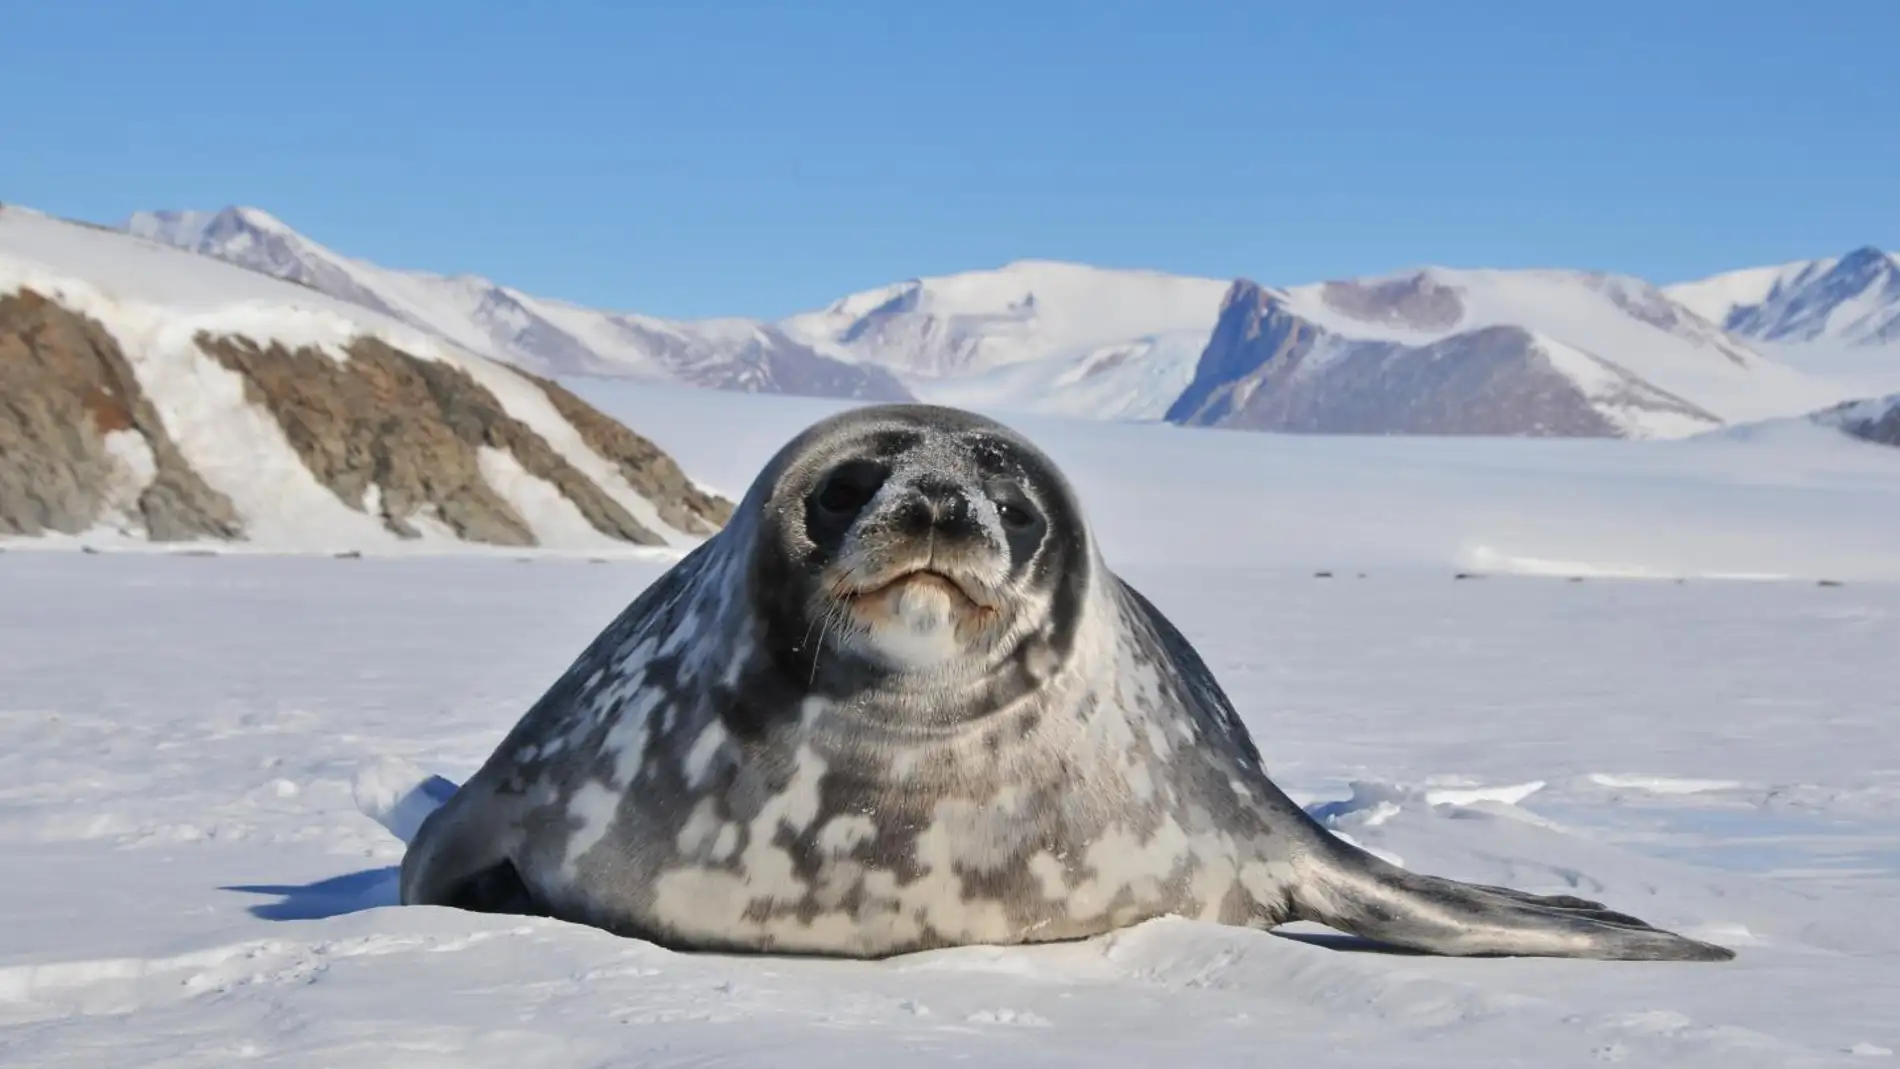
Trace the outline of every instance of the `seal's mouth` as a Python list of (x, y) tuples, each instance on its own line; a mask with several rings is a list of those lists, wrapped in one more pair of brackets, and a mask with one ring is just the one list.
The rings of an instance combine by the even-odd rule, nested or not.
[(979, 615), (993, 614), (997, 609), (994, 596), (978, 584), (948, 572), (926, 567), (911, 567), (863, 581), (849, 575), (841, 577), (832, 587), (833, 595), (848, 603), (860, 603), (880, 600), (888, 596), (935, 589), (945, 594), (961, 609)]

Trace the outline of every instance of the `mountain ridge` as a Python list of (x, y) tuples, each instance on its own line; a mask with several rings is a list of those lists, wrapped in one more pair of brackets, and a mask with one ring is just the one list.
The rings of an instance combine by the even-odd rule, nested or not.
[[(626, 312), (609, 313), (527, 294), (476, 276), (396, 275), (462, 291), (454, 313), (432, 317), (440, 332), (542, 372), (616, 376), (718, 388), (877, 400), (916, 399), (965, 407), (1107, 419), (1192, 420), (1191, 391), (1207, 389), (1207, 372), (1234, 359), (1213, 347), (1233, 280), (1024, 257), (995, 268), (906, 279), (839, 297), (825, 306), (772, 321), (731, 318), (682, 325)], [(1494, 403), (1517, 395), (1522, 415), (1459, 419), (1456, 397), (1439, 397), (1445, 414), (1429, 422), (1470, 433), (1479, 427), (1573, 427), (1577, 432), (1643, 436), (1691, 433), (1704, 424), (1796, 414), (1871, 392), (1879, 377), (1843, 376), (1800, 352), (1788, 358), (1774, 339), (1736, 334), (1756, 320), (1717, 303), (1725, 293), (1749, 297), (1764, 268), (1662, 287), (1627, 274), (1563, 269), (1428, 268), (1274, 288), (1291, 313), (1354, 345), (1355, 427), (1399, 395), (1373, 405), (1379, 377), (1424, 364), (1397, 361), (1402, 352), (1436, 363), (1474, 360), (1491, 368), (1438, 374), (1438, 392), (1489, 383)], [(216, 212), (138, 213), (124, 227), (311, 283), (346, 299), (370, 270), (303, 238), (275, 216), (257, 209), (229, 208)], [(1304, 373), (1256, 376), (1246, 390), (1291, 390), (1269, 423), (1289, 428), (1337, 425), (1332, 418), (1292, 411), (1318, 403), (1311, 374), (1323, 362), (1307, 356)], [(1551, 389), (1596, 396), (1596, 416), (1555, 416), (1532, 379)], [(317, 263), (280, 264), (264, 244), (293, 240), (324, 251)], [(365, 299), (415, 323), (431, 317), (403, 314), (401, 292), (371, 286)], [(1823, 260), (1830, 271), (1859, 257), (1878, 267), (1878, 251)], [(1851, 355), (1880, 371), (1885, 356), (1860, 346)], [(1453, 342), (1447, 338), (1487, 327), (1519, 327)], [(1518, 386), (1501, 386), (1502, 362), (1515, 364)], [(322, 267), (336, 261), (359, 266), (330, 276)]]
[(478, 275), (393, 270), (346, 256), (305, 236), (262, 209), (236, 205), (215, 211), (167, 210), (134, 213), (118, 226), (126, 233), (223, 260), (274, 277), (296, 282), (437, 334), (466, 349), (549, 375), (576, 374), (624, 376), (718, 388), (883, 400), (912, 400), (909, 391), (885, 369), (863, 366), (811, 349), (772, 325), (736, 319), (673, 321), (631, 313), (608, 312), (535, 296)]

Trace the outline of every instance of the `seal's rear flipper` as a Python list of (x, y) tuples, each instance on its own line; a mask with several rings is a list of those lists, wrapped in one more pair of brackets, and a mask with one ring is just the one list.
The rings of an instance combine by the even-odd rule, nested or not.
[(1511, 889), (1466, 883), (1414, 873), (1342, 846), (1329, 856), (1313, 859), (1314, 867), (1294, 891), (1295, 917), (1397, 946), (1448, 956), (1535, 956), (1627, 960), (1726, 961), (1736, 956), (1732, 950), (1659, 929), (1635, 917), (1609, 909), (1602, 903), (1567, 895), (1538, 896)]
[(405, 844), (413, 842), (424, 820), (433, 812), (448, 802), (457, 790), (457, 785), (441, 776), (427, 773), (412, 763), (396, 758), (384, 758), (358, 773), (352, 785), (354, 801), (361, 812), (384, 827)]

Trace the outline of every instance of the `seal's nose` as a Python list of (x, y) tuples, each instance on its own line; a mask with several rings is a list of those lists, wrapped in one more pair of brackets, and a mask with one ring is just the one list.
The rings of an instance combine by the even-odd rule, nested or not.
[(940, 534), (974, 534), (978, 530), (971, 513), (971, 503), (966, 490), (954, 481), (933, 474), (920, 477), (910, 486), (903, 517), (906, 529), (915, 534), (922, 534), (933, 529)]

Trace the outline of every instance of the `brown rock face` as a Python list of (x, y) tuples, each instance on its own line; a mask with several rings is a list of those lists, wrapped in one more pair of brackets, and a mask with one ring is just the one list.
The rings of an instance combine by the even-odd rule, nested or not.
[(478, 449), (487, 447), (507, 452), (524, 470), (554, 485), (598, 531), (635, 544), (662, 545), (664, 540), (639, 522), (525, 424), (508, 414), (499, 400), (464, 371), (449, 364), (414, 357), (373, 338), (360, 338), (347, 347), (348, 360), (338, 360), (312, 347), (292, 349), (276, 342), (264, 347), (245, 337), (204, 335), (197, 342), (206, 353), (245, 378), (248, 399), (273, 413), (310, 472), (349, 506), (367, 512), (373, 504), (387, 528), (403, 537), (419, 537), (410, 517), (429, 513), (467, 541), (529, 546), (535, 541), (528, 523), (490, 485), (481, 471)]
[(53, 532), (78, 535), (106, 516), (136, 475), (108, 450), (107, 434), (134, 431), (152, 455), (153, 477), (137, 494), (134, 505), (151, 541), (242, 537), (241, 522), (230, 500), (206, 484), (185, 462), (112, 335), (100, 324), (27, 289), (0, 297), (0, 533), (32, 536)]
[(1364, 322), (1389, 324), (1420, 330), (1443, 330), (1455, 325), (1463, 313), (1462, 303), (1456, 291), (1438, 283), (1423, 272), (1380, 282), (1330, 281), (1322, 284), (1321, 299), (1334, 310)]
[(540, 386), (560, 414), (577, 429), (587, 446), (616, 465), (622, 475), (634, 489), (653, 502), (663, 521), (688, 534), (712, 534), (730, 519), (735, 506), (724, 498), (704, 492), (692, 484), (675, 461), (650, 441), (596, 410), (556, 382), (525, 372), (517, 372)]

